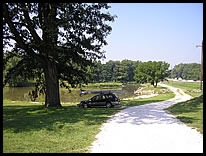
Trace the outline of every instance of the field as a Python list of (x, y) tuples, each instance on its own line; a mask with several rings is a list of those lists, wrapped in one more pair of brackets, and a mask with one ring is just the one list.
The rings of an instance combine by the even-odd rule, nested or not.
[[(122, 108), (91, 108), (85, 109), (81, 108), (77, 108), (75, 103), (73, 104), (63, 104), (64, 108), (62, 109), (49, 108), (45, 108), (40, 104), (34, 104), (27, 102), (14, 102), (7, 100), (3, 100), (3, 152), (6, 153), (83, 153), (88, 152), (88, 148), (95, 139), (96, 135), (100, 130), (101, 125), (112, 115), (120, 111)], [(175, 96), (172, 92), (167, 94), (161, 94), (153, 98), (132, 100), (126, 101), (122, 101), (122, 104), (126, 106), (133, 106), (140, 105), (148, 103), (161, 101), (169, 99)]]

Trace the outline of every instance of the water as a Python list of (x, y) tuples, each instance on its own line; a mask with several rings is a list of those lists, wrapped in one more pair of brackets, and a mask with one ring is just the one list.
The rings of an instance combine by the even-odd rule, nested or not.
[[(35, 88), (31, 87), (25, 87), (11, 88), (7, 87), (3, 89), (3, 99), (7, 99), (13, 101), (31, 101), (29, 96), (27, 95)], [(81, 101), (81, 100), (85, 100), (90, 98), (94, 96), (94, 94), (86, 95), (81, 97), (79, 96), (80, 92), (80, 89), (75, 89), (71, 91), (71, 93), (67, 92), (69, 91), (63, 88), (60, 88), (60, 99), (62, 103), (77, 103)], [(115, 94), (120, 97), (120, 99), (134, 96), (134, 89), (135, 91), (138, 87), (139, 86), (134, 84), (130, 84), (128, 85), (123, 85), (122, 88), (104, 88), (106, 89), (98, 88), (92, 88), (92, 90), (98, 90), (117, 89), (121, 89), (125, 91), (125, 94)], [(42, 95), (36, 99), (36, 102), (43, 102), (45, 101), (45, 97), (46, 96)], [(89, 90), (89, 88), (84, 88), (85, 90)]]

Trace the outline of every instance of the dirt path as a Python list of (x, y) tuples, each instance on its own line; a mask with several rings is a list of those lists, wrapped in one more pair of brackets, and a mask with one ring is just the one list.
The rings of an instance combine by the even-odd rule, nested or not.
[(96, 137), (97, 139), (93, 144), (91, 148), (91, 153), (152, 153), (203, 153), (203, 137), (200, 133), (193, 129), (187, 126), (171, 115), (166, 113), (164, 110), (166, 108), (181, 101), (185, 101), (190, 99), (191, 97), (184, 93), (180, 88), (177, 93), (177, 88), (175, 88), (162, 84), (159, 85), (166, 87), (170, 89), (176, 94), (175, 98), (166, 101), (148, 104), (137, 106), (122, 110), (111, 118), (102, 126), (101, 131)]

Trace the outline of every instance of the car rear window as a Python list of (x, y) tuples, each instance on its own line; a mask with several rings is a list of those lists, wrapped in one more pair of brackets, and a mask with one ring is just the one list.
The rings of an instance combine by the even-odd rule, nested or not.
[(112, 94), (107, 94), (104, 96), (108, 99), (113, 99), (114, 98)]

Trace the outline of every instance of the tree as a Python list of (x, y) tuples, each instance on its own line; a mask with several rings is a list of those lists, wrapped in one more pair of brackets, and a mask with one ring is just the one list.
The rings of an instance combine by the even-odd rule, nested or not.
[(67, 88), (71, 87), (75, 87), (83, 83), (87, 83), (86, 81), (88, 66), (92, 66), (94, 61), (105, 57), (104, 52), (100, 49), (107, 44), (105, 39), (107, 35), (109, 35), (112, 29), (106, 22), (113, 22), (115, 17), (108, 13), (102, 13), (102, 9), (109, 9), (110, 7), (106, 4), (94, 4), (60, 3), (3, 3), (3, 46), (4, 50), (8, 46), (12, 47), (11, 40), (13, 40), (14, 44), (13, 50), (7, 53), (7, 57), (4, 61), (3, 66), (5, 67), (8, 60), (15, 56), (21, 58), (17, 65), (10, 69), (5, 77), (4, 85), (6, 84), (13, 72), (31, 78), (37, 77), (36, 86), (36, 91), (43, 92), (45, 93), (45, 106), (52, 107), (61, 107), (59, 95), (59, 85)]
[(121, 63), (119, 73), (119, 77), (118, 77), (121, 82), (125, 82), (134, 81), (134, 72), (137, 66), (139, 61), (133, 61), (125, 59), (126, 60), (122, 60)]
[(103, 65), (105, 66), (102, 67), (104, 67), (103, 72), (103, 76), (106, 82), (111, 81), (112, 81), (113, 73), (114, 64), (112, 60), (107, 61), (109, 62), (105, 62), (107, 63)]
[(119, 68), (119, 73), (118, 80), (121, 82), (125, 82), (129, 81), (129, 71), (130, 63), (129, 65), (128, 60), (122, 60)]
[(144, 62), (139, 64), (135, 71), (135, 74), (134, 78), (136, 81), (136, 82), (141, 84), (146, 83), (151, 83), (154, 87), (155, 88), (157, 87), (157, 83), (164, 80), (165, 78), (169, 76), (170, 72), (168, 69), (170, 65), (168, 63), (160, 61), (156, 62), (157, 61), (150, 61), (148, 62)]
[(93, 70), (92, 69), (93, 81), (91, 82), (110, 82), (112, 81), (117, 82), (117, 81), (125, 83), (125, 82), (134, 81), (134, 71), (138, 65), (140, 61), (133, 61), (125, 59), (125, 60), (120, 61), (116, 61), (110, 60), (104, 64), (101, 64), (101, 61), (97, 62)]
[(90, 82), (102, 82), (103, 81), (103, 77), (102, 70), (103, 72), (103, 67), (100, 60), (95, 63), (95, 66), (92, 67), (91, 74)]
[(111, 81), (117, 82), (119, 79), (118, 78), (120, 75), (120, 71), (121, 61), (111, 61), (114, 63), (112, 65), (113, 67), (111, 72), (112, 76)]

